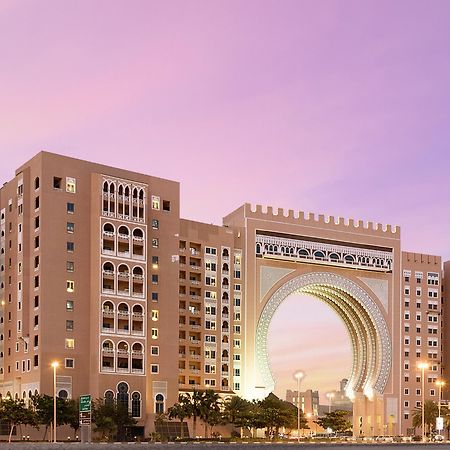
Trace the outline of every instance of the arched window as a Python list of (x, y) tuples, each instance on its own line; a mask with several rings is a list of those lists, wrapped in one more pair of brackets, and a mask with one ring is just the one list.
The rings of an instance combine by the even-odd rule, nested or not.
[(346, 255), (345, 257), (345, 261), (351, 263), (355, 262), (354, 261), (354, 257), (351, 255)]
[(113, 183), (111, 183), (109, 187), (109, 190), (111, 194), (114, 194), (115, 190), (115, 184)]
[(103, 184), (103, 192), (107, 192), (106, 193), (109, 191), (108, 182), (105, 181)]
[(65, 400), (66, 399), (68, 399), (68, 391), (64, 389), (61, 389), (58, 393), (58, 397)]
[(135, 266), (133, 269), (133, 275), (135, 276), (142, 277), (143, 275), (143, 269), (139, 266)]
[(103, 266), (103, 271), (107, 273), (114, 272), (114, 265), (110, 262), (105, 262)]
[(139, 238), (143, 238), (143, 233), (142, 229), (138, 228), (135, 228), (133, 231), (133, 237)]
[(39, 189), (40, 185), (40, 181), (39, 177), (36, 177), (35, 180), (34, 184), (35, 186), (35, 190)]
[(103, 227), (104, 232), (110, 233), (114, 233), (114, 226), (110, 223), (105, 223)]
[(323, 252), (321, 251), (315, 251), (314, 253), (314, 257), (319, 259), (323, 259), (325, 256)]
[(118, 193), (121, 197), (123, 194), (123, 185), (121, 184), (120, 183), (118, 189)]
[(104, 340), (106, 341), (103, 341), (102, 348), (105, 350), (112, 350), (114, 349), (114, 345), (112, 341), (108, 340)]
[(338, 261), (339, 259), (339, 255), (335, 253), (331, 253), (330, 255), (329, 253), (329, 259), (334, 262)]
[(161, 394), (157, 394), (155, 398), (155, 413), (160, 414), (164, 413), (165, 408), (164, 401), (164, 396)]
[(114, 395), (113, 391), (109, 390), (107, 392), (106, 390), (104, 397), (104, 401), (105, 405), (113, 405), (114, 401)]
[(133, 198), (137, 198), (138, 196), (138, 192), (137, 188), (134, 188), (133, 191)]
[(129, 235), (129, 231), (128, 227), (124, 226), (120, 226), (118, 230), (119, 235), (125, 236), (128, 237)]
[(145, 191), (141, 190), (139, 192), (139, 199), (142, 200), (144, 199), (144, 192)]
[(113, 312), (114, 310), (114, 306), (112, 302), (110, 301), (105, 301), (103, 304), (103, 311), (106, 312)]
[(305, 249), (300, 249), (298, 252), (298, 256), (304, 257), (308, 257), (309, 256), (309, 252)]
[(117, 389), (118, 389), (117, 396), (117, 402), (125, 406), (128, 411), (129, 397), (128, 388), (129, 390), (128, 383), (122, 382), (120, 384), (119, 382)]
[(132, 417), (141, 417), (141, 396), (139, 392), (133, 392), (132, 397), (132, 402), (131, 413)]

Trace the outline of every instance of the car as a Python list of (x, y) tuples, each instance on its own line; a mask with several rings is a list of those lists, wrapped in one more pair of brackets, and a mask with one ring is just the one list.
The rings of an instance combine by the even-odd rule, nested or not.
[(443, 442), (444, 440), (444, 436), (440, 434), (436, 434), (431, 437), (431, 439), (432, 441), (437, 442)]

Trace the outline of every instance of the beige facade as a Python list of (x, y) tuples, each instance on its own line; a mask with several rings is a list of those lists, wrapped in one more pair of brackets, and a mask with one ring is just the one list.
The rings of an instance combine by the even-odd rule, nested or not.
[(43, 151), (16, 171), (15, 177), (0, 189), (0, 301), (0, 394), (27, 398), (35, 392), (52, 394), (52, 361), (59, 361), (57, 394), (76, 398), (83, 393), (124, 401), (147, 434), (152, 428), (155, 413), (164, 411), (177, 400), (178, 392), (212, 388), (226, 396), (234, 393), (251, 399), (265, 396), (275, 387), (267, 356), (267, 330), (273, 314), (280, 303), (292, 293), (305, 293), (327, 302), (345, 323), (352, 339), (353, 366), (345, 392), (354, 401), (354, 433), (368, 435), (406, 433), (411, 424), (411, 415), (421, 396), (417, 362), (430, 361), (426, 384), (425, 398), (437, 399), (435, 383), (444, 369), (441, 336), (450, 333), (442, 324), (442, 269), (440, 257), (401, 252), (400, 230), (389, 226), (245, 205), (225, 217), (223, 226), (210, 225), (179, 218), (179, 183), (48, 153)]

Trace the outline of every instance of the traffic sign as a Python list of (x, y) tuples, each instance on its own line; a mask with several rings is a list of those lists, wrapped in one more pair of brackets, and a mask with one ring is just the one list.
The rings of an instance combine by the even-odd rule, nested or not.
[(444, 428), (444, 418), (442, 417), (437, 417), (436, 420), (436, 430), (438, 431), (442, 431)]
[(83, 412), (90, 412), (91, 410), (91, 395), (81, 395), (80, 398), (80, 403), (79, 407), (80, 413)]

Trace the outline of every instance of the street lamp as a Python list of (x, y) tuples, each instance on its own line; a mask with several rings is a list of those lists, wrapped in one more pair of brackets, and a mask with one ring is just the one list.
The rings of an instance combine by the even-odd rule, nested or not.
[(421, 362), (416, 366), (421, 370), (422, 392), (422, 442), (425, 442), (425, 370), (429, 368), (429, 364), (426, 362)]
[(305, 374), (303, 371), (300, 370), (294, 373), (294, 377), (297, 381), (297, 405), (298, 409), (297, 420), (297, 427), (298, 437), (297, 439), (299, 443), (300, 441), (300, 383), (303, 378), (304, 378)]
[(51, 367), (53, 368), (53, 386), (54, 390), (53, 415), (53, 442), (56, 443), (57, 441), (56, 433), (57, 415), (57, 402), (56, 381), (56, 370), (59, 366), (59, 364), (56, 360), (51, 363)]
[[(438, 415), (440, 421), (441, 419), (441, 400), (442, 388), (445, 384), (446, 383), (442, 380), (435, 381), (439, 388), (438, 395)], [(439, 434), (441, 434), (441, 430), (439, 428)]]
[(329, 413), (331, 413), (331, 404), (332, 400), (335, 396), (335, 394), (336, 393), (330, 392), (326, 394), (327, 399), (328, 397), (329, 403)]

